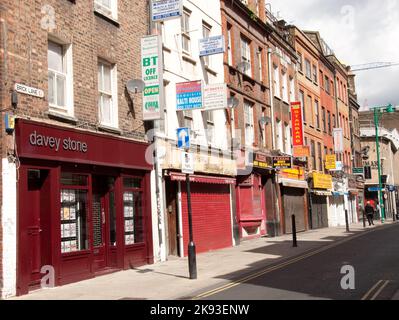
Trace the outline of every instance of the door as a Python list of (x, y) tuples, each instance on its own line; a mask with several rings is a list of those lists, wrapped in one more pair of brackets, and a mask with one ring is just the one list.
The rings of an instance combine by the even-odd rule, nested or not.
[(177, 203), (177, 190), (175, 182), (169, 181), (167, 185), (166, 200), (167, 208), (166, 206), (168, 221), (168, 231), (169, 255), (175, 256), (179, 256), (179, 239), (178, 226)]
[(50, 211), (48, 197), (50, 186), (48, 176), (49, 178), (49, 170), (44, 170), (28, 169), (27, 193), (23, 200), (28, 204), (24, 213), (24, 219), (27, 219), (27, 244), (29, 244), (28, 257), (28, 265), (30, 272), (29, 288), (33, 289), (39, 286), (42, 277), (41, 270), (43, 266), (51, 264), (51, 249), (50, 232), (51, 234)]
[(114, 266), (116, 257), (116, 219), (115, 196), (114, 188), (115, 180), (113, 177), (97, 176), (93, 176), (92, 201), (92, 219), (93, 241), (93, 271), (95, 272), (100, 271), (106, 268)]
[(326, 228), (328, 227), (328, 222), (327, 201), (327, 197), (323, 196), (312, 195), (312, 227), (313, 229)]
[(295, 215), (296, 221), (296, 232), (302, 232), (306, 230), (305, 213), (304, 193), (304, 189), (294, 188), (282, 187), (283, 201), (284, 209), (285, 233), (288, 234), (292, 233), (293, 230), (292, 225), (292, 215)]

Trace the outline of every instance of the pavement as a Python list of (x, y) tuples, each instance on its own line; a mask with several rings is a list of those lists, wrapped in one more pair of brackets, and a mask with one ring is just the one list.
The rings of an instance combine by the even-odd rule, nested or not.
[(192, 299), (204, 292), (232, 284), (237, 280), (247, 277), (268, 267), (273, 268), (290, 260), (295, 261), (298, 257), (310, 255), (322, 248), (346, 241), (377, 229), (386, 227), (393, 222), (387, 222), (383, 225), (377, 222), (375, 226), (364, 229), (362, 223), (351, 225), (349, 233), (342, 227), (313, 230), (298, 234), (298, 248), (292, 248), (292, 236), (286, 235), (275, 238), (261, 238), (242, 242), (239, 246), (222, 250), (197, 255), (198, 280), (190, 280), (188, 276), (188, 265), (187, 258), (171, 258), (167, 261), (139, 268), (106, 275), (60, 287), (48, 289), (41, 289), (21, 297), (16, 297), (8, 300), (147, 300), (165, 300)]

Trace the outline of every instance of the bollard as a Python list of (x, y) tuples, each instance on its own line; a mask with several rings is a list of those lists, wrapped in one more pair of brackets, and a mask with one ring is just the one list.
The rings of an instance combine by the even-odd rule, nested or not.
[(296, 222), (295, 216), (296, 215), (292, 215), (292, 224), (293, 240), (293, 248), (298, 247), (297, 240)]
[(346, 232), (350, 232), (349, 226), (348, 211), (349, 210), (345, 210), (345, 216), (346, 228)]
[(362, 210), (363, 214), (363, 228), (366, 228), (366, 217), (364, 209)]

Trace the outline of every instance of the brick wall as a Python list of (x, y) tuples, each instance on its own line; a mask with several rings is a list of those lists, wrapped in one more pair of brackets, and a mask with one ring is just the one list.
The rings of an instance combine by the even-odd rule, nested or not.
[[(98, 104), (97, 63), (100, 58), (117, 65), (118, 75), (117, 89), (118, 93), (118, 113), (120, 133), (108, 133), (140, 140), (144, 140), (144, 128), (141, 107), (141, 95), (129, 95), (125, 89), (126, 82), (131, 79), (141, 78), (140, 53), (140, 38), (148, 32), (148, 16), (147, 1), (137, 0), (118, 0), (118, 17), (116, 22), (94, 12), (94, 0), (51, 0), (41, 1), (23, 0), (19, 1), (9, 0), (2, 0), (0, 4), (0, 108), (10, 107), (10, 93), (16, 82), (44, 90), (45, 99), (19, 94), (19, 104), (15, 116), (61, 125), (74, 126), (93, 131), (99, 131)], [(48, 90), (47, 53), (49, 36), (72, 46), (73, 58), (73, 85), (74, 115), (76, 122), (71, 123), (61, 119), (49, 117)], [(3, 132), (3, 112), (0, 126), (1, 134), (1, 153), (3, 159), (6, 155), (5, 145), (10, 142)], [(46, 16), (54, 10), (54, 29), (44, 28), (47, 24)], [(0, 222), (0, 257), (2, 256), (2, 231)], [(3, 272), (0, 258), (0, 290), (3, 286), (1, 277)], [(2, 194), (0, 190), (0, 201), (3, 207)], [(0, 189), (3, 186), (0, 179)]]

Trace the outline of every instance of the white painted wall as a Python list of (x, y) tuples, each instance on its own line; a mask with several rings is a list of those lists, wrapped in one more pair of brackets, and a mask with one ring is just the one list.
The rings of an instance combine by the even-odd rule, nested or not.
[(2, 161), (2, 181), (3, 185), (2, 192), (3, 201), (1, 209), (3, 236), (3, 249), (2, 256), (3, 272), (2, 276), (3, 280), (3, 285), (1, 289), (1, 298), (11, 297), (16, 295), (16, 278), (17, 272), (16, 268), (17, 264), (17, 217), (16, 202), (17, 198), (16, 177), (16, 165), (13, 163), (9, 163), (8, 159), (4, 158)]

